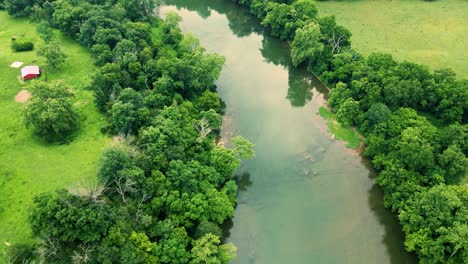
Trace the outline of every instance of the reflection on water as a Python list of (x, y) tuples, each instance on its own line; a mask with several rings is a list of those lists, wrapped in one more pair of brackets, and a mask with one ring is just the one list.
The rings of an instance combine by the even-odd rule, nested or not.
[(390, 212), (382, 207), (382, 192), (371, 179), (371, 172), (359, 155), (330, 138), (325, 121), (316, 114), (324, 99), (325, 87), (306, 71), (292, 67), (287, 44), (265, 34), (255, 18), (249, 15), (246, 9), (237, 7), (229, 0), (168, 0), (167, 4), (176, 5), (179, 9), (169, 6), (163, 8), (162, 13), (175, 9), (183, 18), (182, 29), (197, 35), (208, 51), (220, 53), (226, 57), (226, 64), (217, 85), (221, 96), (226, 103), (226, 114), (221, 135), (226, 138), (239, 133), (255, 143), (256, 158), (243, 163), (236, 176), (239, 186), (238, 203), (234, 218), (224, 224), (226, 240), (234, 243), (238, 248), (238, 258), (233, 263), (303, 264), (308, 263), (415, 263), (413, 257), (404, 251), (400, 227)]

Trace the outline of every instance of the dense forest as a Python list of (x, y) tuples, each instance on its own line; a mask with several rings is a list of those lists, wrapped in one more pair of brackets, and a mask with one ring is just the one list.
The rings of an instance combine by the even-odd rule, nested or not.
[[(222, 243), (221, 223), (232, 217), (236, 203), (237, 185), (232, 177), (241, 160), (253, 157), (253, 144), (240, 136), (232, 137), (229, 149), (216, 143), (221, 127), (223, 106), (214, 85), (224, 63), (224, 58), (216, 54), (207, 54), (193, 35), (184, 35), (179, 28), (180, 17), (172, 12), (163, 19), (157, 17), (159, 2), (151, 0), (61, 0), (53, 1), (31, 0), (5, 0), (5, 7), (12, 16), (28, 16), (39, 24), (38, 31), (44, 42), (53, 43), (53, 27), (89, 48), (99, 69), (93, 77), (89, 88), (94, 92), (97, 106), (104, 114), (108, 122), (102, 131), (114, 136), (114, 143), (102, 154), (95, 182), (81, 188), (45, 193), (36, 197), (30, 212), (30, 223), (33, 234), (39, 239), (36, 244), (11, 245), (9, 252), (10, 263), (226, 263), (235, 256), (235, 245)], [(62, 82), (36, 81), (32, 86), (33, 99), (24, 109), (25, 123), (35, 127), (35, 133), (52, 141), (60, 141), (77, 127), (77, 118), (69, 99), (72, 95)], [(46, 115), (46, 122), (37, 122)]]
[(236, 0), (238, 4), (246, 5), (272, 35), (287, 41), (291, 44), (291, 60), (296, 67), (305, 67), (318, 76), (331, 88), (329, 102), (339, 122), (346, 126), (355, 126), (366, 139), (364, 155), (370, 159), (379, 173), (377, 181), (385, 193), (385, 205), (397, 213), (406, 236), (405, 244), (408, 251), (417, 253), (422, 263), (468, 263), (468, 189), (458, 183), (466, 175), (468, 144), (468, 111), (468, 80), (458, 80), (451, 69), (440, 69), (432, 72), (425, 66), (405, 61), (401, 62), (394, 60), (391, 54), (374, 53), (366, 57), (351, 48), (351, 32), (336, 22), (333, 16), (320, 17), (312, 0), (280, 0), (276, 1), (262, 0)]

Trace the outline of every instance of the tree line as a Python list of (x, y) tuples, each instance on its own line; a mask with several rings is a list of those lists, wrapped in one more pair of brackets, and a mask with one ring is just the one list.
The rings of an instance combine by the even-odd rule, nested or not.
[[(237, 185), (232, 176), (242, 160), (255, 156), (252, 143), (240, 136), (230, 139), (230, 148), (215, 144), (221, 128), (223, 106), (213, 82), (219, 77), (225, 59), (221, 56), (207, 53), (194, 36), (182, 33), (179, 27), (180, 17), (175, 13), (170, 13), (163, 19), (157, 17), (159, 2), (152, 0), (60, 0), (53, 1), (31, 0), (5, 0), (7, 9), (11, 15), (27, 15), (40, 23), (40, 34), (47, 38), (47, 26), (54, 27), (88, 47), (98, 68), (89, 87), (94, 93), (97, 106), (104, 114), (108, 122), (101, 130), (114, 136), (114, 143), (103, 154), (99, 162), (96, 180), (77, 188), (42, 194), (34, 198), (29, 219), (33, 235), (39, 239), (34, 245), (14, 245), (10, 247), (9, 258), (12, 263), (226, 263), (235, 257), (235, 245), (223, 243), (221, 224), (233, 216), (236, 203)], [(69, 109), (70, 91), (59, 82), (49, 83), (39, 82), (34, 87), (31, 105), (59, 102), (66, 108), (57, 109), (69, 113), (67, 122), (51, 122), (51, 126), (44, 126), (38, 119), (44, 114), (43, 107), (36, 108), (39, 112), (26, 115), (27, 124), (36, 125), (37, 132), (46, 134), (72, 130), (76, 124), (76, 116)]]
[(313, 0), (234, 0), (239, 4), (247, 6), (251, 12), (272, 35), (290, 42), (292, 63), (297, 67), (304, 67), (321, 78), (331, 89), (328, 101), (340, 123), (346, 126), (354, 126), (366, 137), (364, 155), (370, 159), (379, 173), (377, 181), (385, 192), (384, 203), (397, 214), (406, 236), (405, 244), (408, 251), (417, 253), (422, 263), (468, 263), (468, 188), (459, 184), (467, 172), (468, 133), (468, 80), (459, 80), (451, 69), (439, 69), (432, 72), (425, 66), (410, 62), (398, 62), (390, 54), (374, 53), (366, 57), (351, 48), (351, 31), (337, 24), (333, 16), (320, 17)]

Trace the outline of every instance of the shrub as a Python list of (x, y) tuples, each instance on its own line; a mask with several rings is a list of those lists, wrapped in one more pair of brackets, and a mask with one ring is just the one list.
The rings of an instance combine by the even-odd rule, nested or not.
[(13, 39), (12, 42), (12, 48), (15, 52), (30, 51), (34, 49), (34, 44), (31, 40), (23, 39), (24, 40)]

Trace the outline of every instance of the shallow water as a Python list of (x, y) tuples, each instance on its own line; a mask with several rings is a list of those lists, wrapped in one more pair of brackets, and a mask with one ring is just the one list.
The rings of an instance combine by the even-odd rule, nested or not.
[(365, 161), (353, 150), (348, 149), (340, 142), (333, 140), (329, 134), (325, 121), (317, 113), (324, 100), (325, 88), (310, 73), (291, 67), (287, 44), (267, 35), (248, 11), (235, 5), (228, 0), (169, 0), (160, 12), (176, 11), (183, 19), (181, 26), (183, 30), (195, 34), (207, 50), (224, 55), (227, 60), (217, 84), (219, 93), (227, 106), (222, 134), (224, 138), (240, 134), (255, 143), (256, 158), (244, 162), (238, 173), (240, 188), (237, 208), (232, 222), (227, 224), (228, 229), (227, 240), (238, 246), (238, 257), (233, 263), (297, 264), (319, 263), (416, 263), (415, 258), (404, 251), (401, 229), (395, 218), (382, 204), (382, 193), (372, 179), (372, 174)]

